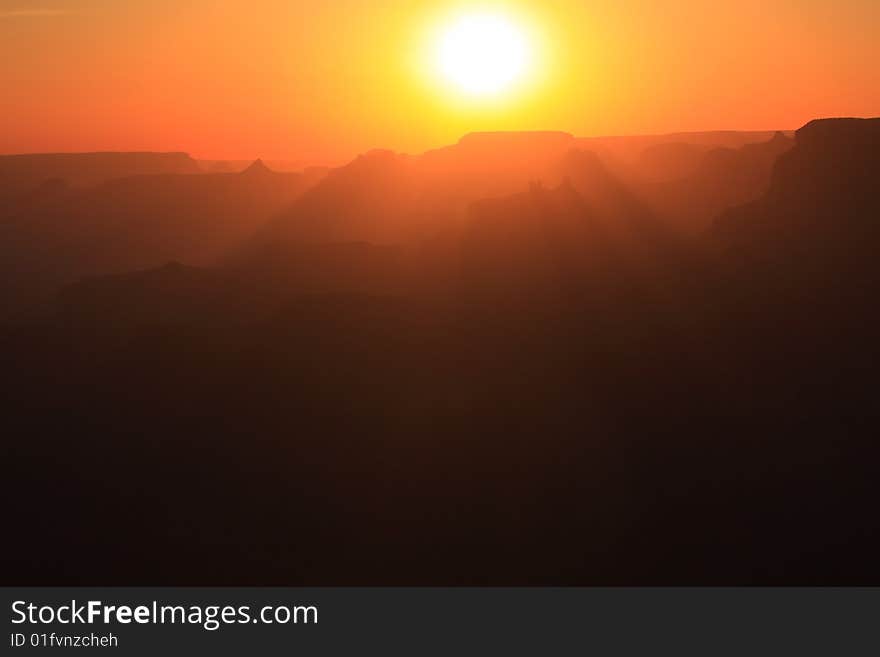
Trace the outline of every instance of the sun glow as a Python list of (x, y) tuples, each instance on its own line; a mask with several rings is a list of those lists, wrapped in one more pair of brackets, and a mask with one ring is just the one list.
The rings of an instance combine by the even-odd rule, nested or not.
[(524, 77), (532, 59), (531, 45), (525, 31), (515, 23), (503, 15), (491, 13), (476, 13), (460, 16), (440, 31), (436, 46), (436, 67), (441, 76), (459, 90), (470, 96), (494, 96), (509, 89)]

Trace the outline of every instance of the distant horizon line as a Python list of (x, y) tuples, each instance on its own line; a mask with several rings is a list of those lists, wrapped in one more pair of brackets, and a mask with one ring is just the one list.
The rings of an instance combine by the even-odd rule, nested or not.
[(476, 130), (464, 133), (458, 140), (445, 143), (414, 152), (390, 149), (382, 146), (376, 146), (355, 152), (347, 158), (311, 158), (291, 155), (281, 156), (262, 155), (217, 157), (208, 155), (194, 154), (187, 150), (146, 150), (142, 149), (72, 150), (43, 150), (11, 152), (0, 153), (0, 157), (47, 155), (56, 155), (133, 154), (148, 154), (185, 155), (196, 161), (221, 162), (251, 162), (260, 159), (266, 162), (280, 162), (301, 164), (305, 166), (336, 166), (373, 150), (389, 150), (402, 155), (422, 155), (428, 152), (457, 144), (470, 135), (513, 134), (555, 134), (566, 135), (576, 140), (659, 138), (681, 135), (737, 134), (783, 132), (792, 134), (812, 121), (822, 119), (869, 118), (874, 117), (856, 117), (830, 116), (813, 118), (795, 128), (722, 128), (691, 130), (675, 130), (667, 132), (621, 133), (609, 134), (578, 135), (564, 130), (552, 129), (496, 130)]

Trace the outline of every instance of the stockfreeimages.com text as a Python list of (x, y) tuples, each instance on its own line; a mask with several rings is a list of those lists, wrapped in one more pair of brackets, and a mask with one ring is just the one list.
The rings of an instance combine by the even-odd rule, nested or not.
[(12, 603), (12, 624), (115, 624), (188, 624), (199, 625), (209, 631), (218, 630), (222, 625), (255, 623), (270, 624), (316, 624), (318, 620), (318, 608), (312, 605), (276, 606), (264, 606), (255, 611), (248, 605), (206, 605), (168, 605), (153, 601), (148, 605), (110, 605), (100, 601), (92, 600), (80, 603), (75, 600), (63, 605), (39, 605), (19, 600)]

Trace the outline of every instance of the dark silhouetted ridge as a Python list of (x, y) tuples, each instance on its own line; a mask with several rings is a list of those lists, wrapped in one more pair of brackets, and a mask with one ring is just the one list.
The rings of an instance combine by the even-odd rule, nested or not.
[(853, 254), (873, 249), (873, 240), (879, 225), (877, 219), (880, 206), (880, 119), (846, 119), (815, 119), (796, 132), (796, 146), (779, 158), (767, 193), (753, 203), (730, 210), (717, 221), (716, 230), (730, 240), (769, 252), (786, 250), (796, 244), (813, 252), (818, 256), (835, 248), (853, 249)]
[(271, 175), (275, 173), (260, 159), (257, 159), (239, 175), (246, 176), (252, 176), (250, 177)]
[(201, 172), (200, 166), (188, 154), (181, 152), (158, 153), (148, 152), (97, 152), (93, 153), (72, 153), (5, 155), (0, 156), (0, 192), (7, 186), (17, 186), (19, 190), (37, 185), (50, 178), (61, 178), (72, 186), (78, 187), (98, 184), (111, 179), (137, 175), (172, 174), (195, 174)]

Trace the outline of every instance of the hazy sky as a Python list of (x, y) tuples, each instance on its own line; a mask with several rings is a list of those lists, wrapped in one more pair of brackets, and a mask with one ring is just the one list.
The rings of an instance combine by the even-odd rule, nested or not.
[[(582, 135), (646, 133), (723, 128), (755, 129), (796, 128), (814, 116), (880, 116), (880, 0), (667, 0), (543, 0), (539, 2), (452, 2), (355, 0), (0, 0), (0, 152), (95, 150), (183, 150), (205, 158), (283, 158), (332, 163), (377, 146), (413, 153), (451, 142), (467, 131), (490, 129), (559, 129)], [(472, 6), (502, 12), (524, 27), (536, 48), (531, 75), (517, 90), (488, 102), (468, 100), (452, 92), (438, 78), (429, 60), (433, 36), (449, 17)]]

